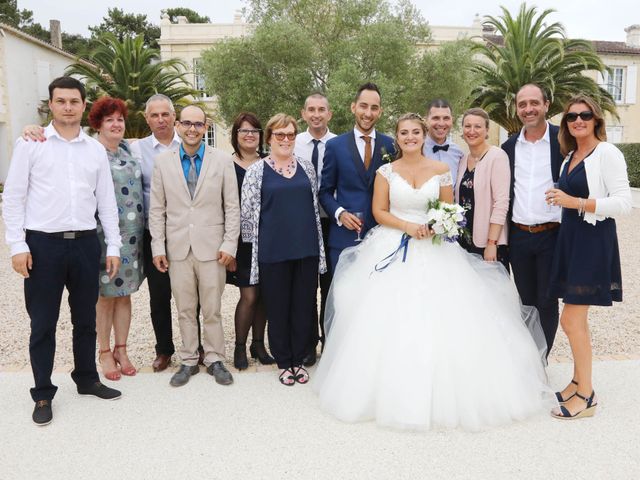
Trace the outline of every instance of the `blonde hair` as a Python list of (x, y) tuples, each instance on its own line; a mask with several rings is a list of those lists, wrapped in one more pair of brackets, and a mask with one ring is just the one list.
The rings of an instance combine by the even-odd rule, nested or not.
[(298, 128), (297, 123), (295, 118), (291, 116), (284, 113), (278, 113), (271, 117), (267, 123), (265, 129), (265, 141), (269, 144), (273, 130), (280, 128), (284, 128), (290, 125), (294, 125), (294, 133), (298, 134)]

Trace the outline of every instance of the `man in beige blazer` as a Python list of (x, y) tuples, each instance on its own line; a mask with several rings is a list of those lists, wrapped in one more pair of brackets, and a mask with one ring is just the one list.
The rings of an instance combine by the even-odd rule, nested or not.
[(198, 329), (196, 319), (196, 309), (199, 298), (203, 314), (202, 336), (207, 372), (215, 377), (217, 383), (227, 385), (233, 382), (232, 376), (222, 363), (225, 353), (224, 335), (221, 316), (221, 298), (225, 283), (225, 267), (234, 259), (240, 230), (239, 196), (232, 157), (224, 152), (205, 145), (202, 140), (207, 128), (206, 115), (201, 108), (191, 105), (183, 109), (176, 124), (176, 129), (182, 140), (181, 145), (164, 152), (156, 158), (151, 185), (149, 219), (152, 242), (153, 263), (160, 272), (169, 271), (172, 292), (177, 306), (182, 345), (179, 351), (182, 365), (169, 381), (172, 386), (184, 386), (191, 376), (198, 373)]

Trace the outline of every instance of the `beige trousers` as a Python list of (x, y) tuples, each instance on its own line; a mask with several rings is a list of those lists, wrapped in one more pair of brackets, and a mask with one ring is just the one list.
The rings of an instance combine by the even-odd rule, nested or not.
[(225, 359), (225, 346), (221, 312), (221, 299), (225, 284), (226, 275), (225, 268), (217, 260), (211, 261), (198, 261), (191, 250), (184, 260), (170, 262), (169, 272), (170, 276), (172, 293), (175, 300), (178, 312), (178, 319), (182, 342), (179, 354), (182, 364), (193, 366), (198, 364), (198, 327), (196, 319), (196, 311), (199, 298), (203, 317), (202, 324), (202, 341), (205, 357), (204, 362), (207, 367), (213, 362)]

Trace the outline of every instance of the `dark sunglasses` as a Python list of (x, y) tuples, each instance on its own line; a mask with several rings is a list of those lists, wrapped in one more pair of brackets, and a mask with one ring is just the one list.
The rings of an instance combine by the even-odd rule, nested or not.
[(594, 115), (592, 111), (583, 111), (579, 113), (571, 112), (570, 112), (565, 115), (566, 121), (571, 123), (576, 121), (579, 116), (581, 120), (586, 121), (592, 120), (594, 117)]

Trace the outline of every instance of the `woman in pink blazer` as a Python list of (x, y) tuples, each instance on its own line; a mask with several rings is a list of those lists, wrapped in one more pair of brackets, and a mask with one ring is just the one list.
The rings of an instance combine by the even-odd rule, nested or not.
[(456, 201), (466, 209), (467, 227), (471, 235), (471, 239), (459, 238), (460, 245), (471, 253), (479, 254), (487, 261), (499, 261), (508, 269), (507, 231), (506, 225), (509, 202), (510, 170), (508, 156), (502, 149), (488, 144), (489, 115), (482, 109), (472, 108), (463, 113), (463, 137), (469, 148), (469, 153), (460, 160), (455, 195)]

